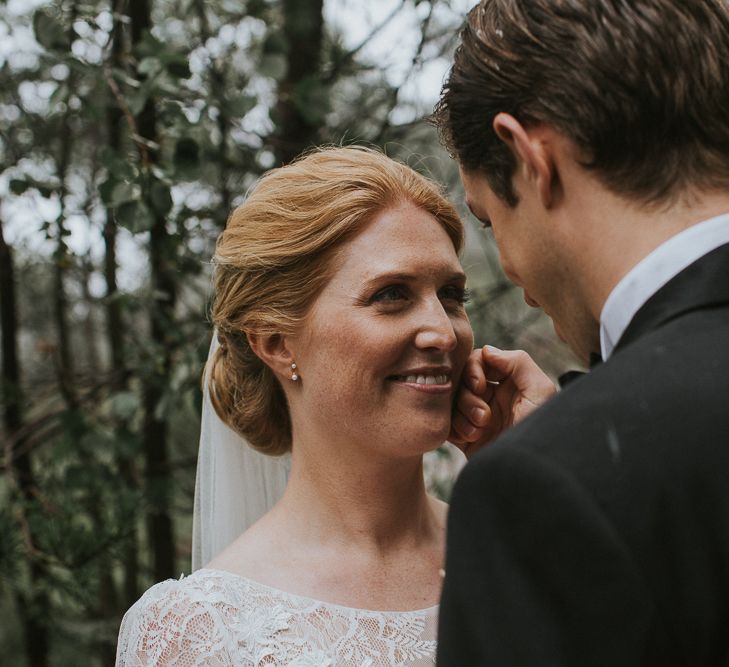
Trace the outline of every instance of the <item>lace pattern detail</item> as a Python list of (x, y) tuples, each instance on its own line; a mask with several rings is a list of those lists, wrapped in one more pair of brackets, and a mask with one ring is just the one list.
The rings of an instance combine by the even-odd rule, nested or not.
[(368, 611), (335, 605), (283, 592), (235, 575), (219, 571), (202, 569), (179, 581), (169, 580), (151, 587), (126, 614), (122, 622), (117, 650), (116, 667), (170, 666), (261, 667), (284, 665), (292, 667), (422, 667), (435, 665), (437, 607), (421, 611), (395, 612)]

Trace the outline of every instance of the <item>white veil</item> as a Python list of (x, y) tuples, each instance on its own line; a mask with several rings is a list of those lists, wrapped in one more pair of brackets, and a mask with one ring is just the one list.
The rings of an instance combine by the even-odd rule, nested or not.
[[(223, 423), (212, 406), (208, 388), (208, 363), (206, 367), (203, 396), (200, 439), (194, 503), (192, 547), (192, 571), (197, 570), (205, 565), (274, 505), (283, 494), (290, 470), (290, 455), (274, 457), (258, 453), (239, 435)], [(219, 344), (217, 336), (214, 332), (208, 357), (209, 362)]]

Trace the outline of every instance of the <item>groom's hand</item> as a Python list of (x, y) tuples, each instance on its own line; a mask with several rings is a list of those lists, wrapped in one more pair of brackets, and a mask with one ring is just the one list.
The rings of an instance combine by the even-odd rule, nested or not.
[(484, 445), (492, 441), (501, 433), (522, 419), (556, 393), (556, 387), (549, 378), (537, 365), (525, 351), (502, 351), (489, 345), (472, 352), (464, 370), (456, 398), (449, 441), (458, 446), (469, 458)]

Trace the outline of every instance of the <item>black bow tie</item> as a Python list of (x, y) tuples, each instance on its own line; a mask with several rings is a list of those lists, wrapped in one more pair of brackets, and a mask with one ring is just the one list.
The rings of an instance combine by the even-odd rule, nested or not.
[[(572, 382), (585, 375), (585, 372), (580, 371), (570, 370), (559, 376), (558, 381), (561, 388), (563, 388)], [(601, 355), (596, 353), (591, 353), (589, 356), (589, 367), (591, 370), (603, 362)]]

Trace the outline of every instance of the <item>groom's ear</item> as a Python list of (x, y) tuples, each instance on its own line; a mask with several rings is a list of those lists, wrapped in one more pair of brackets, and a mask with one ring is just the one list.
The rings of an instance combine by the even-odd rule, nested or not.
[(247, 339), (249, 344), (254, 353), (282, 380), (289, 378), (291, 374), (291, 365), (294, 361), (294, 357), (291, 349), (289, 339), (284, 334), (261, 334), (247, 333)]
[(558, 179), (552, 155), (550, 151), (549, 144), (543, 141), (539, 133), (532, 130), (528, 130), (513, 116), (503, 112), (496, 115), (493, 122), (493, 128), (498, 137), (510, 148), (517, 161), (518, 169), (522, 170), (523, 178), (535, 187), (543, 206), (548, 209), (553, 206), (558, 186)]

